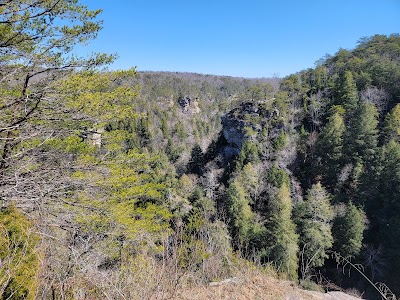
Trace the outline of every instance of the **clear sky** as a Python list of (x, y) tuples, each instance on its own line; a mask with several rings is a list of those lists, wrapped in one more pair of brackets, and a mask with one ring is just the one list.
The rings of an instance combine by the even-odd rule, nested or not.
[(326, 54), (333, 54), (340, 48), (353, 49), (360, 38), (377, 34), (400, 33), (400, 0), (246, 0), (238, 1), (212, 0), (85, 0), (80, 1), (92, 8), (102, 8), (104, 11), (101, 17), (104, 21), (104, 28), (96, 39), (84, 51), (92, 51), (118, 53), (119, 58), (111, 68), (125, 69), (134, 66), (140, 71), (184, 71), (208, 74), (250, 77), (269, 77), (274, 75), (283, 76), (314, 66), (315, 62)]

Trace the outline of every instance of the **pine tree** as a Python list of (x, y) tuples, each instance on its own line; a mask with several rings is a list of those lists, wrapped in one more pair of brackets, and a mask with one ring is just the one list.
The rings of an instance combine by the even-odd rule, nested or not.
[(350, 136), (347, 142), (351, 149), (347, 149), (351, 152), (356, 156), (360, 157), (364, 161), (371, 161), (376, 154), (377, 148), (377, 141), (378, 111), (374, 105), (366, 102), (364, 102), (358, 108), (350, 129)]
[(382, 173), (380, 177), (380, 181), (379, 202), (372, 207), (374, 216), (373, 223), (380, 230), (376, 233), (380, 238), (375, 242), (384, 245), (384, 252), (388, 262), (386, 270), (386, 276), (389, 286), (395, 287), (400, 279), (398, 271), (400, 267), (400, 259), (398, 254), (400, 253), (400, 246), (399, 242), (400, 238), (400, 144), (392, 140), (383, 148), (382, 163)]
[(37, 274), (40, 263), (40, 256), (36, 248), (40, 241), (39, 236), (34, 231), (33, 224), (13, 206), (0, 210), (0, 278), (0, 298), (13, 300), (22, 299), (36, 299), (37, 285)]
[(290, 182), (288, 176), (285, 171), (275, 166), (269, 170), (269, 180), (275, 187), (274, 191), (269, 200), (266, 225), (266, 252), (269, 259), (273, 264), (293, 279), (297, 278), (298, 260), (298, 236), (295, 231), (295, 225), (291, 219), (292, 209), (292, 203), (290, 195)]
[(259, 150), (256, 143), (253, 142), (249, 140), (245, 140), (242, 145), (242, 147), (240, 152), (236, 159), (235, 164), (235, 169), (237, 170), (241, 170), (244, 166), (250, 162), (258, 162), (259, 160)]
[(353, 114), (356, 109), (358, 105), (358, 94), (356, 84), (354, 80), (353, 75), (351, 71), (346, 71), (344, 74), (343, 78), (341, 80), (339, 90), (339, 104), (343, 106), (345, 108), (346, 112), (346, 116), (349, 117)]
[(398, 104), (386, 115), (385, 119), (384, 128), (384, 133), (385, 141), (388, 142), (392, 140), (397, 141), (395, 142), (400, 142), (400, 104)]
[[(25, 145), (41, 135), (53, 136), (47, 128), (58, 130), (64, 118), (70, 118), (71, 108), (61, 103), (62, 93), (59, 93), (60, 80), (70, 76), (72, 71), (87, 70), (93, 70), (104, 64), (112, 62), (114, 57), (101, 54), (96, 54), (87, 58), (78, 57), (73, 50), (78, 46), (85, 45), (95, 38), (101, 28), (101, 21), (97, 19), (102, 10), (91, 10), (77, 1), (61, 0), (57, 1), (27, 0), (15, 0), (0, 3), (0, 81), (2, 85), (0, 92), (0, 108), (1, 112), (0, 121), (0, 171), (1, 175), (0, 186), (11, 191), (6, 185), (12, 185), (22, 181), (21, 166), (26, 155), (31, 155), (36, 147)], [(33, 188), (26, 188), (26, 199), (35, 198)], [(24, 147), (32, 147), (32, 151), (20, 151), (21, 143), (25, 143)], [(38, 182), (36, 186), (44, 193)], [(75, 130), (70, 123), (70, 130)], [(105, 112), (97, 106), (98, 111)], [(18, 191), (19, 199), (23, 198)], [(40, 182), (47, 181), (40, 178)], [(97, 82), (99, 87), (102, 82)], [(51, 120), (53, 124), (47, 124)]]
[(344, 257), (353, 257), (357, 256), (360, 252), (362, 245), (363, 235), (365, 228), (364, 214), (363, 211), (350, 202), (346, 208), (344, 212), (339, 212), (338, 216), (334, 220), (332, 231), (334, 239), (334, 244), (333, 249), (337, 252)]
[[(378, 132), (377, 128), (378, 122), (377, 118), (378, 114), (376, 107), (372, 103), (363, 102), (356, 111), (351, 122), (345, 137), (344, 151), (347, 162), (351, 164), (353, 168), (348, 184), (349, 188), (347, 192), (351, 195), (357, 194), (359, 192), (364, 192), (360, 188), (361, 185), (368, 189), (373, 191), (376, 187), (377, 182), (374, 177), (378, 171)], [(364, 202), (363, 197), (359, 197), (360, 202)]]
[(242, 185), (238, 180), (233, 180), (230, 184), (226, 194), (227, 196), (227, 209), (232, 220), (233, 234), (234, 238), (238, 241), (238, 247), (244, 247), (249, 243), (251, 234), (252, 226), (254, 222), (254, 215), (249, 204), (250, 200), (249, 196)]
[(345, 130), (345, 126), (343, 118), (339, 112), (335, 112), (328, 118), (328, 122), (323, 129), (320, 135), (317, 145), (317, 155), (321, 158), (319, 163), (320, 165), (317, 170), (318, 171), (320, 170), (324, 182), (327, 187), (332, 188), (335, 186), (337, 178), (342, 162), (343, 152), (342, 154), (343, 146), (343, 141)]
[(191, 154), (191, 155), (187, 168), (189, 173), (197, 174), (198, 175), (202, 175), (205, 159), (204, 154), (201, 148), (197, 143), (192, 149)]
[(317, 183), (312, 186), (310, 190), (308, 190), (306, 200), (296, 209), (300, 211), (300, 218), (298, 222), (300, 234), (300, 260), (301, 272), (303, 279), (306, 279), (310, 274), (313, 268), (322, 266), (328, 256), (327, 254), (327, 250), (332, 247), (333, 241), (331, 230), (331, 222), (333, 219), (334, 213), (329, 199), (329, 195), (321, 184)]
[(147, 115), (146, 117), (142, 117), (138, 119), (136, 126), (136, 132), (140, 142), (141, 147), (146, 147), (150, 145), (151, 143), (152, 136), (151, 131), (151, 124)]

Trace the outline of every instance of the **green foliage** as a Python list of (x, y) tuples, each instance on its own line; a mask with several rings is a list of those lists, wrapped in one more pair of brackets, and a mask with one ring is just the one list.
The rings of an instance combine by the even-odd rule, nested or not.
[(328, 114), (329, 112), (329, 116), (331, 116), (337, 114), (342, 117), (344, 116), (346, 111), (345, 110), (342, 105), (332, 105), (329, 109)]
[(287, 137), (285, 131), (282, 130), (278, 136), (273, 140), (273, 146), (275, 151), (279, 151), (284, 149), (287, 143)]
[(172, 163), (176, 162), (179, 158), (180, 157), (180, 153), (179, 149), (175, 148), (173, 143), (172, 139), (168, 139), (167, 145), (166, 146), (165, 151), (169, 159)]
[[(225, 192), (222, 187), (216, 197), (219, 213), (228, 215), (232, 237), (232, 243), (246, 255), (251, 252), (263, 262), (270, 261), (281, 271), (289, 273), (294, 277), (298, 253), (300, 260), (300, 274), (308, 280), (315, 268), (328, 273), (331, 266), (325, 262), (330, 248), (354, 259), (366, 256), (371, 246), (377, 249), (381, 244), (384, 258), (392, 261), (394, 267), (398, 261), (394, 254), (398, 252), (398, 215), (398, 157), (396, 111), (399, 92), (399, 35), (387, 36), (376, 36), (362, 40), (353, 51), (341, 49), (334, 55), (320, 60), (316, 68), (303, 71), (282, 79), (279, 91), (274, 92), (272, 100), (263, 104), (263, 108), (268, 110), (270, 118), (266, 120), (250, 113), (245, 116), (245, 142), (237, 158), (235, 172), (226, 172), (221, 182), (230, 184)], [(210, 131), (204, 121), (192, 116), (189, 123), (181, 119), (189, 138), (203, 145), (202, 138)], [(219, 156), (224, 145), (221, 138), (219, 143), (212, 143), (212, 155), (207, 155), (207, 167), (216, 173), (226, 166), (227, 158)], [(263, 101), (259, 87), (249, 81), (236, 96), (256, 101)], [(228, 85), (210, 90), (212, 84), (202, 83), (198, 90), (210, 92), (211, 97), (233, 90)], [(238, 104), (237, 97), (232, 93), (228, 101), (219, 102), (212, 107), (228, 109)], [(390, 277), (388, 269), (394, 274), (395, 267), (378, 270), (383, 282)], [(332, 209), (330, 201), (334, 201), (339, 209), (332, 231)], [(196, 204), (194, 210), (207, 211), (210, 203), (205, 201), (200, 205)], [(365, 240), (363, 240), (364, 221), (367, 216), (370, 223)], [(366, 215), (351, 203), (350, 199), (358, 204), (364, 204)], [(177, 149), (180, 141), (174, 135), (171, 139)], [(196, 175), (191, 177), (192, 189), (196, 186)], [(376, 265), (367, 267), (367, 271), (376, 272)], [(218, 118), (214, 118), (214, 129), (219, 128)], [(295, 232), (292, 220), (296, 221), (299, 237)], [(296, 204), (292, 217), (292, 196)], [(384, 243), (375, 236), (385, 236)], [(328, 189), (332, 196), (327, 193), (319, 181)], [(186, 85), (182, 91), (187, 92), (191, 89)], [(179, 110), (173, 118), (179, 118)], [(200, 227), (206, 224), (201, 220)], [(367, 245), (361, 248), (362, 241)], [(386, 114), (389, 107), (392, 111)]]
[(184, 140), (188, 135), (182, 122), (180, 121), (178, 121), (175, 125), (175, 131), (176, 133), (179, 138), (180, 139)]
[[(147, 115), (146, 117), (142, 117), (138, 119), (135, 130), (138, 137), (140, 141), (140, 146), (142, 147), (146, 147), (151, 145), (152, 135), (152, 125)], [(128, 143), (133, 143), (135, 142), (129, 140)], [(128, 149), (133, 149), (133, 147), (129, 147)], [(129, 132), (131, 132), (130, 129)]]
[(242, 145), (241, 151), (236, 159), (236, 164), (235, 168), (238, 170), (242, 169), (244, 165), (245, 165), (251, 162), (258, 162), (259, 160), (259, 150), (257, 144), (249, 140), (245, 140)]
[(200, 187), (196, 187), (192, 192), (189, 198), (189, 200), (193, 205), (194, 210), (195, 210), (200, 214), (201, 214), (203, 219), (206, 221), (211, 220), (213, 216), (214, 216), (216, 211), (215, 209), (214, 202), (206, 197), (205, 198), (204, 191)]
[[(190, 212), (184, 219), (184, 223), (182, 227), (177, 229), (174, 237), (172, 237), (172, 243), (177, 243), (177, 254), (178, 265), (186, 272), (201, 272), (195, 280), (213, 280), (226, 270), (224, 263), (230, 253), (230, 245), (229, 236), (224, 223), (215, 220), (215, 215), (216, 211), (214, 202), (204, 196), (203, 190), (199, 187), (193, 189), (189, 199), (193, 206)], [(182, 181), (190, 185), (188, 176), (184, 175)], [(211, 261), (212, 266), (210, 272), (207, 272), (207, 266), (210, 262)]]
[(307, 191), (307, 195), (305, 201), (305, 213), (306, 213), (305, 217), (313, 221), (328, 224), (333, 220), (334, 215), (333, 210), (330, 203), (330, 196), (322, 185), (318, 182), (318, 183), (313, 185), (310, 190)]
[(378, 127), (378, 119), (377, 121), (378, 113), (376, 107), (369, 103), (364, 102), (360, 104), (359, 108), (356, 111), (352, 121), (350, 130), (348, 132), (348, 136), (346, 140), (346, 145), (345, 150), (348, 158), (352, 158), (356, 162), (360, 157), (363, 161), (370, 162), (374, 159), (377, 151), (378, 137), (377, 125)]
[(135, 119), (137, 115), (131, 102), (133, 98), (137, 97), (138, 90), (127, 85), (117, 85), (118, 81), (135, 75), (136, 71), (132, 69), (125, 71), (107, 72), (107, 73), (96, 71), (84, 71), (74, 73), (57, 83), (57, 91), (64, 100), (66, 108), (78, 111), (91, 117), (90, 121), (98, 126), (106, 126), (111, 122), (124, 121), (128, 119)]
[[(78, 210), (76, 220), (84, 230), (101, 233), (106, 227), (111, 234), (110, 239), (123, 235), (126, 243), (133, 243), (146, 234), (150, 235), (149, 239), (154, 243), (163, 239), (170, 233), (170, 226), (169, 222), (172, 216), (168, 208), (164, 205), (163, 201), (165, 190), (165, 184), (169, 181), (164, 174), (159, 172), (160, 158), (138, 153), (130, 150), (127, 154), (123, 152), (113, 158), (109, 158), (105, 161), (97, 160), (98, 171), (95, 169), (80, 176), (80, 180), (92, 182), (92, 189), (95, 188), (97, 193), (93, 194), (93, 190), (81, 190), (75, 197), (83, 207), (91, 207), (93, 214)], [(152, 248), (151, 244), (146, 243), (141, 246)], [(107, 173), (102, 175), (103, 168), (107, 168)], [(161, 251), (155, 246), (154, 251)]]
[(382, 173), (380, 178), (381, 182), (381, 189), (380, 193), (384, 200), (384, 204), (387, 206), (389, 210), (393, 209), (392, 213), (395, 215), (395, 211), (400, 210), (400, 144), (392, 139), (388, 144), (384, 146), (382, 155), (381, 159), (382, 165)]
[(294, 75), (290, 75), (284, 79), (281, 83), (280, 89), (287, 92), (289, 96), (292, 96), (296, 94), (300, 94), (302, 90), (301, 83), (299, 77), (299, 76), (292, 74)]
[(67, 55), (63, 56), (59, 54), (70, 54), (76, 44), (84, 44), (96, 37), (97, 33), (101, 28), (101, 22), (96, 19), (102, 10), (90, 10), (85, 6), (75, 1), (71, 3), (65, 0), (56, 2), (52, 1), (33, 1), (19, 0), (8, 3), (1, 8), (1, 17), (0, 36), (2, 41), (6, 41), (2, 47), (15, 48), (1, 59), (13, 62), (17, 62), (18, 49), (22, 53), (30, 54), (41, 60), (46, 60), (48, 66), (56, 66), (69, 61), (74, 62), (78, 65), (82, 65), (82, 61), (75, 57), (69, 59)]
[(245, 95), (245, 100), (250, 101), (258, 102), (259, 101), (265, 101), (270, 100), (268, 99), (272, 97), (273, 92), (273, 88), (270, 84), (266, 83), (258, 83), (256, 84), (251, 86), (246, 90)]
[[(69, 212), (71, 223), (78, 228), (82, 235), (96, 237), (93, 247), (103, 260), (101, 268), (122, 272), (135, 253), (142, 252), (160, 254), (164, 251), (164, 241), (172, 234), (171, 221), (173, 216), (166, 200), (167, 190), (173, 183), (175, 174), (165, 155), (150, 153), (145, 147), (151, 143), (151, 126), (149, 116), (138, 115), (131, 104), (138, 92), (136, 88), (123, 83), (126, 78), (136, 74), (133, 70), (125, 72), (90, 72), (74, 73), (60, 82), (59, 88), (68, 109), (74, 112), (79, 110), (80, 118), (73, 121), (77, 131), (63, 133), (61, 140), (71, 141), (75, 143), (72, 149), (75, 155), (70, 162), (74, 171), (68, 174), (79, 188), (68, 193), (65, 202), (72, 205), (65, 208)], [(89, 147), (90, 140), (76, 138), (88, 128), (95, 128), (102, 143)], [(47, 143), (50, 150), (64, 151), (69, 149), (53, 143)], [(75, 280), (79, 280), (79, 276), (73, 273)]]
[(38, 284), (37, 279), (40, 261), (40, 257), (37, 246), (40, 241), (38, 236), (34, 231), (33, 223), (30, 221), (13, 206), (11, 206), (0, 211), (0, 259), (2, 267), (0, 269), (0, 295), (1, 299), (35, 299)]
[(95, 151), (95, 147), (92, 146), (87, 143), (82, 143), (82, 138), (78, 136), (66, 136), (68, 137), (55, 138), (50, 140), (46, 142), (46, 146), (50, 148), (60, 150), (77, 155), (82, 155), (91, 154)]
[(199, 145), (195, 145), (191, 152), (191, 156), (187, 167), (189, 173), (192, 173), (200, 175), (202, 174), (204, 170), (203, 169), (205, 161), (204, 153)]
[(385, 139), (386, 141), (395, 140), (396, 142), (400, 142), (400, 104), (398, 104), (386, 115), (384, 127)]
[(287, 120), (288, 120), (289, 112), (289, 106), (290, 102), (288, 93), (286, 92), (280, 92), (275, 95), (275, 97), (274, 102), (273, 102), (276, 108), (279, 113), (279, 117), (278, 115), (277, 118), (276, 122), (283, 122)]
[(290, 279), (297, 279), (298, 259), (298, 236), (295, 232), (295, 225), (291, 219), (292, 207), (289, 185), (284, 182), (277, 190), (275, 195), (269, 200), (268, 207), (268, 218), (266, 224), (266, 254), (268, 258), (276, 267), (280, 272), (284, 272)]
[(245, 126), (244, 128), (245, 134), (244, 134), (246, 138), (248, 138), (252, 140), (255, 140), (258, 133), (258, 132), (254, 130), (254, 129), (248, 126)]
[(242, 247), (249, 243), (251, 235), (252, 226), (254, 222), (254, 215), (251, 209), (249, 196), (242, 185), (239, 180), (235, 180), (230, 183), (229, 187), (227, 190), (227, 208), (230, 215), (232, 219), (232, 226), (234, 229), (234, 234), (235, 240), (237, 240), (240, 247)]
[(251, 199), (251, 204), (253, 204), (257, 202), (257, 197), (258, 197), (263, 184), (261, 180), (261, 175), (257, 166), (256, 166), (251, 163), (247, 163), (243, 168), (238, 177), (237, 177), (243, 185), (246, 191), (246, 194), (250, 195)]
[[(63, 85), (65, 77), (74, 77), (73, 72), (79, 70), (86, 74), (86, 79), (91, 79), (84, 83), (80, 82), (80, 88), (89, 89), (95, 86), (101, 90), (103, 81), (97, 80), (90, 71), (113, 61), (114, 55), (94, 54), (84, 59), (73, 53), (75, 48), (86, 44), (95, 37), (101, 28), (101, 21), (97, 19), (102, 10), (92, 10), (76, 1), (62, 0), (58, 1), (48, 0), (17, 0), (2, 3), (0, 10), (0, 81), (2, 82), (0, 90), (1, 125), (0, 140), (0, 167), (2, 175), (2, 186), (10, 175), (18, 181), (21, 174), (21, 165), (25, 159), (30, 160), (44, 154), (37, 150), (45, 138), (57, 136), (60, 131), (74, 131), (89, 124), (80, 118), (88, 109), (106, 114), (106, 105), (100, 105), (98, 99), (91, 103), (89, 98), (75, 107), (70, 98), (75, 98), (72, 90), (69, 98), (64, 96), (68, 87)], [(36, 196), (31, 188), (22, 187), (25, 195), (19, 198), (30, 200)], [(38, 168), (33, 178), (41, 178), (37, 181), (46, 182)], [(115, 99), (104, 97), (104, 104)], [(108, 96), (99, 92), (96, 96)], [(107, 78), (108, 74), (101, 76), (97, 78)], [(35, 183), (29, 183), (30, 186), (37, 187)], [(82, 126), (77, 126), (79, 119)], [(120, 86), (120, 93), (124, 89)], [(76, 114), (72, 116), (74, 108)], [(29, 145), (30, 148), (21, 148)], [(37, 145), (32, 145), (32, 140)]]
[[(96, 55), (88, 59), (79, 58), (72, 52), (74, 47), (95, 37), (102, 23), (96, 19), (101, 11), (91, 11), (77, 1), (32, 1), (18, 0), (0, 4), (0, 80), (0, 109), (2, 113), (0, 140), (2, 202), (17, 199), (19, 206), (33, 208), (28, 214), (30, 218), (38, 218), (41, 232), (45, 232), (43, 242), (55, 247), (40, 258), (45, 268), (44, 285), (55, 289), (51, 298), (74, 296), (75, 289), (82, 288), (86, 297), (130, 298), (143, 296), (137, 291), (121, 295), (134, 284), (145, 285), (156, 280), (158, 267), (171, 267), (176, 278), (175, 289), (181, 278), (192, 278), (201, 273), (204, 283), (224, 272), (207, 273), (207, 266), (225, 262), (231, 243), (247, 257), (269, 262), (292, 279), (296, 278), (299, 265), (302, 278), (307, 280), (315, 268), (324, 266), (330, 247), (344, 256), (356, 258), (362, 250), (365, 215), (362, 211), (351, 203), (341, 210), (341, 202), (364, 203), (371, 225), (366, 243), (380, 245), (391, 265), (381, 272), (388, 278), (400, 268), (398, 256), (400, 193), (399, 106), (396, 102), (400, 93), (399, 36), (376, 36), (362, 40), (357, 48), (351, 51), (341, 49), (337, 54), (320, 61), (317, 67), (284, 78), (277, 93), (270, 84), (254, 80), (188, 74), (148, 73), (136, 74), (135, 70), (111, 72), (95, 70), (97, 66), (112, 61), (112, 56)], [(0, 269), (0, 278), (10, 278), (0, 285), (3, 298), (19, 299), (34, 298), (36, 290), (44, 291), (44, 287), (36, 286), (39, 257), (35, 248), (40, 239), (32, 231), (32, 223), (14, 207), (0, 211), (0, 263), (9, 267)], [(220, 117), (244, 99), (263, 103), (258, 113), (243, 114), (245, 139), (235, 163), (223, 156), (223, 138), (211, 143), (210, 149), (205, 155), (200, 146), (209, 144), (220, 130)], [(200, 114), (179, 106), (173, 101), (184, 95), (197, 101)], [(319, 180), (328, 188), (339, 207), (331, 233), (332, 212), (331, 198)], [(205, 173), (213, 175), (215, 193), (209, 197)], [(385, 98), (362, 96), (368, 90), (384, 92)], [(231, 236), (218, 216), (228, 216)], [(227, 172), (226, 163), (236, 166), (234, 173)], [(60, 240), (48, 241), (51, 235), (60, 236)], [(108, 279), (96, 285), (97, 276)], [(303, 203), (301, 190), (308, 190)], [(191, 157), (185, 170), (185, 164), (191, 148)], [(292, 217), (292, 196), (296, 206)], [(121, 294), (112, 294), (117, 285)], [(385, 116), (387, 107), (393, 109)], [(298, 235), (293, 220), (297, 223)]]
[(345, 127), (344, 120), (338, 112), (336, 112), (328, 118), (328, 122), (323, 129), (320, 135), (317, 146), (317, 155), (321, 158), (320, 163), (318, 167), (323, 177), (324, 181), (328, 187), (332, 187), (336, 184), (337, 176), (339, 172), (341, 166), (343, 155), (342, 148), (343, 150), (343, 140), (345, 131)]
[(354, 112), (358, 105), (358, 94), (356, 85), (353, 76), (352, 72), (348, 71), (347, 70), (344, 74), (343, 78), (341, 80), (339, 91), (339, 97), (340, 101), (339, 104), (343, 106), (345, 109), (347, 114), (350, 115)]
[(331, 222), (333, 219), (334, 215), (332, 207), (330, 203), (329, 195), (321, 184), (317, 183), (312, 186), (310, 190), (308, 190), (305, 201), (296, 208), (299, 214), (297, 223), (298, 223), (300, 234), (300, 262), (302, 277), (304, 279), (311, 275), (313, 268), (323, 266), (326, 258), (328, 258), (327, 250), (331, 248), (333, 244), (333, 239), (331, 231)]
[(371, 211), (378, 216), (377, 222), (379, 230), (373, 233), (380, 236), (379, 240), (373, 242), (384, 245), (384, 251), (387, 261), (390, 262), (385, 271), (385, 277), (390, 285), (395, 288), (399, 278), (397, 270), (400, 266), (400, 260), (398, 254), (400, 250), (400, 245), (399, 243), (400, 235), (400, 164), (400, 144), (392, 139), (388, 144), (384, 146), (382, 158), (382, 173), (380, 177), (381, 183), (378, 198), (378, 203), (374, 202), (371, 206)]
[(268, 171), (268, 176), (267, 174), (268, 182), (270, 183), (275, 187), (280, 187), (283, 185), (289, 186), (290, 185), (290, 181), (289, 177), (285, 171), (280, 168), (276, 165), (273, 165)]
[(167, 114), (163, 114), (161, 118), (161, 121), (160, 128), (162, 132), (164, 139), (166, 139), (171, 136), (167, 118)]
[(363, 211), (350, 202), (344, 211), (339, 211), (339, 213), (334, 220), (332, 231), (334, 238), (334, 244), (333, 249), (337, 252), (344, 257), (355, 257), (360, 253), (362, 245), (363, 235), (365, 228), (365, 216)]

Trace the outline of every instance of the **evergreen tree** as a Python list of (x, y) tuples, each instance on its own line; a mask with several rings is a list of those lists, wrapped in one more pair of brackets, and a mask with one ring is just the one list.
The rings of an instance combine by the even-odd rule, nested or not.
[(353, 75), (351, 71), (346, 71), (343, 76), (340, 83), (339, 92), (339, 104), (343, 106), (345, 108), (346, 112), (346, 116), (349, 117), (353, 114), (356, 109), (358, 105), (358, 94), (356, 84), (354, 80)]
[(343, 153), (342, 154), (343, 145), (343, 141), (345, 130), (345, 126), (344, 121), (340, 113), (336, 111), (332, 115), (328, 117), (328, 122), (323, 129), (320, 135), (317, 145), (317, 154), (320, 159), (319, 165), (317, 171), (320, 170), (324, 182), (327, 187), (332, 188), (335, 186), (338, 174), (341, 166)]
[(151, 143), (152, 138), (151, 129), (151, 124), (149, 120), (148, 116), (144, 117), (142, 117), (138, 119), (136, 127), (136, 130), (138, 138), (139, 138), (141, 147), (146, 147), (150, 145)]
[(188, 135), (185, 129), (185, 128), (184, 124), (180, 121), (178, 121), (175, 125), (175, 126), (174, 130), (178, 137), (178, 138), (182, 140), (186, 139)]
[(234, 235), (234, 239), (238, 241), (238, 247), (244, 247), (249, 243), (251, 234), (252, 226), (254, 222), (254, 215), (251, 209), (249, 196), (242, 185), (238, 180), (233, 180), (230, 184), (228, 189), (226, 193), (227, 197), (227, 209), (231, 218), (232, 218), (231, 222), (233, 229)]
[(384, 137), (386, 142), (393, 140), (399, 142), (400, 142), (400, 104), (398, 104), (386, 115), (385, 119), (384, 128)]
[(205, 158), (203, 152), (201, 148), (197, 143), (193, 148), (191, 152), (191, 157), (188, 164), (187, 168), (189, 173), (197, 174), (198, 175), (202, 175), (205, 161)]
[(353, 257), (357, 256), (360, 252), (362, 245), (363, 235), (365, 228), (364, 215), (363, 211), (350, 202), (346, 208), (344, 212), (339, 212), (338, 216), (334, 220), (332, 231), (334, 239), (334, 244), (333, 249), (337, 252), (344, 257)]
[(284, 130), (283, 129), (277, 137), (275, 137), (275, 138), (272, 142), (273, 147), (275, 151), (280, 151), (284, 149), (287, 144), (287, 136)]
[(167, 112), (163, 112), (160, 119), (160, 128), (164, 139), (167, 139), (171, 136), (169, 127), (168, 118), (168, 114)]
[[(68, 122), (62, 118), (70, 119), (71, 108), (61, 103), (62, 93), (59, 92), (60, 81), (76, 70), (92, 70), (104, 64), (112, 62), (114, 57), (101, 54), (95, 54), (87, 58), (80, 57), (73, 52), (75, 48), (86, 44), (96, 37), (101, 27), (101, 21), (97, 19), (102, 10), (92, 10), (77, 1), (61, 0), (57, 1), (51, 0), (14, 0), (0, 3), (0, 81), (2, 85), (0, 92), (0, 105), (1, 109), (0, 126), (0, 171), (1, 175), (0, 186), (6, 189), (13, 190), (6, 185), (20, 184), (25, 175), (20, 174), (25, 156), (30, 155), (38, 147), (32, 147), (32, 151), (20, 151), (21, 143), (27, 143), (43, 135), (52, 136), (44, 127), (47, 126), (55, 130), (60, 128), (60, 124), (67, 126)], [(26, 199), (35, 198), (32, 186), (38, 186), (42, 195), (43, 193), (40, 183), (47, 181), (40, 178), (38, 184), (29, 183), (29, 188), (19, 190), (26, 190)], [(70, 123), (70, 128), (63, 130), (76, 130)], [(96, 107), (102, 113), (106, 113), (102, 108)], [(24, 198), (17, 192), (19, 199)]]
[(235, 165), (235, 169), (237, 170), (241, 170), (244, 166), (250, 162), (258, 162), (259, 160), (259, 151), (256, 143), (253, 142), (249, 140), (245, 140), (242, 145), (241, 151), (236, 159)]
[(381, 181), (381, 194), (384, 200), (383, 202), (388, 208), (388, 212), (394, 209), (395, 210), (391, 212), (395, 215), (394, 211), (400, 211), (400, 143), (392, 140), (383, 148), (382, 163), (382, 173), (380, 177)]
[(173, 163), (177, 161), (179, 159), (180, 155), (180, 154), (179, 150), (174, 147), (174, 144), (171, 138), (169, 138), (166, 146), (165, 151), (168, 156), (169, 160)]
[(329, 195), (321, 184), (317, 183), (312, 186), (310, 190), (308, 190), (306, 200), (296, 209), (300, 211), (300, 214), (298, 222), (300, 234), (300, 260), (301, 272), (303, 279), (305, 279), (312, 274), (310, 274), (313, 268), (323, 266), (326, 258), (328, 257), (327, 250), (331, 248), (333, 243), (333, 239), (331, 231), (331, 222), (333, 219), (334, 213), (329, 199)]
[[(370, 103), (362, 102), (354, 115), (347, 133), (345, 137), (344, 153), (346, 154), (347, 163), (351, 163), (353, 168), (349, 179), (347, 193), (351, 196), (361, 192), (361, 197), (358, 197), (361, 203), (365, 203), (366, 198), (362, 196), (369, 193), (366, 191), (375, 191), (377, 182), (374, 178), (378, 171), (378, 132), (377, 128), (378, 122), (377, 118), (378, 114), (376, 107)], [(365, 188), (360, 190), (360, 183)]]
[(387, 263), (385, 272), (386, 280), (391, 287), (395, 288), (400, 279), (399, 273), (400, 263), (400, 246), (399, 242), (400, 238), (400, 144), (392, 140), (383, 148), (382, 163), (382, 173), (380, 177), (380, 190), (379, 197), (377, 197), (380, 201), (371, 207), (374, 227), (380, 230), (375, 231), (375, 235), (381, 237), (373, 242), (379, 245), (384, 244), (384, 255)]
[(261, 175), (257, 167), (251, 163), (247, 163), (243, 168), (243, 169), (238, 177), (242, 183), (246, 191), (246, 195), (247, 194), (250, 196), (251, 200), (250, 204), (255, 205), (257, 202), (259, 195), (261, 191)]
[(297, 278), (298, 258), (298, 236), (295, 231), (295, 225), (291, 219), (292, 209), (292, 203), (290, 195), (290, 182), (288, 176), (285, 171), (275, 166), (269, 171), (269, 179), (274, 187), (274, 191), (269, 200), (266, 225), (266, 253), (270, 261), (280, 270), (287, 274), (292, 279)]
[(347, 144), (350, 149), (347, 150), (353, 153), (353, 159), (358, 157), (365, 161), (372, 161), (377, 151), (377, 138), (378, 130), (377, 132), (378, 119), (377, 121), (378, 113), (376, 107), (370, 103), (364, 102), (358, 108), (350, 129), (349, 130), (350, 134), (348, 139)]
[(37, 288), (38, 284), (37, 279), (38, 271), (40, 263), (40, 256), (36, 248), (40, 241), (39, 237), (34, 231), (33, 224), (13, 206), (0, 210), (0, 298), (13, 300), (24, 299), (32, 300), (36, 298)]

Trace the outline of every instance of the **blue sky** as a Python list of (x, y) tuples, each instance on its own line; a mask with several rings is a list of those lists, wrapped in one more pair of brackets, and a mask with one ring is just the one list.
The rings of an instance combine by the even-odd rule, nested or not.
[(104, 27), (97, 39), (84, 49), (79, 51), (118, 53), (119, 58), (111, 68), (116, 69), (124, 69), (134, 66), (139, 70), (166, 71), (184, 71), (208, 74), (250, 77), (269, 77), (274, 75), (283, 76), (314, 66), (315, 61), (327, 54), (333, 54), (340, 48), (353, 49), (360, 38), (377, 34), (400, 33), (400, 0), (285, 0), (265, 1), (247, 0), (240, 1), (210, 0), (187, 1), (160, 0), (84, 0), (80, 1), (92, 8), (102, 8), (104, 11), (101, 17), (104, 21)]

